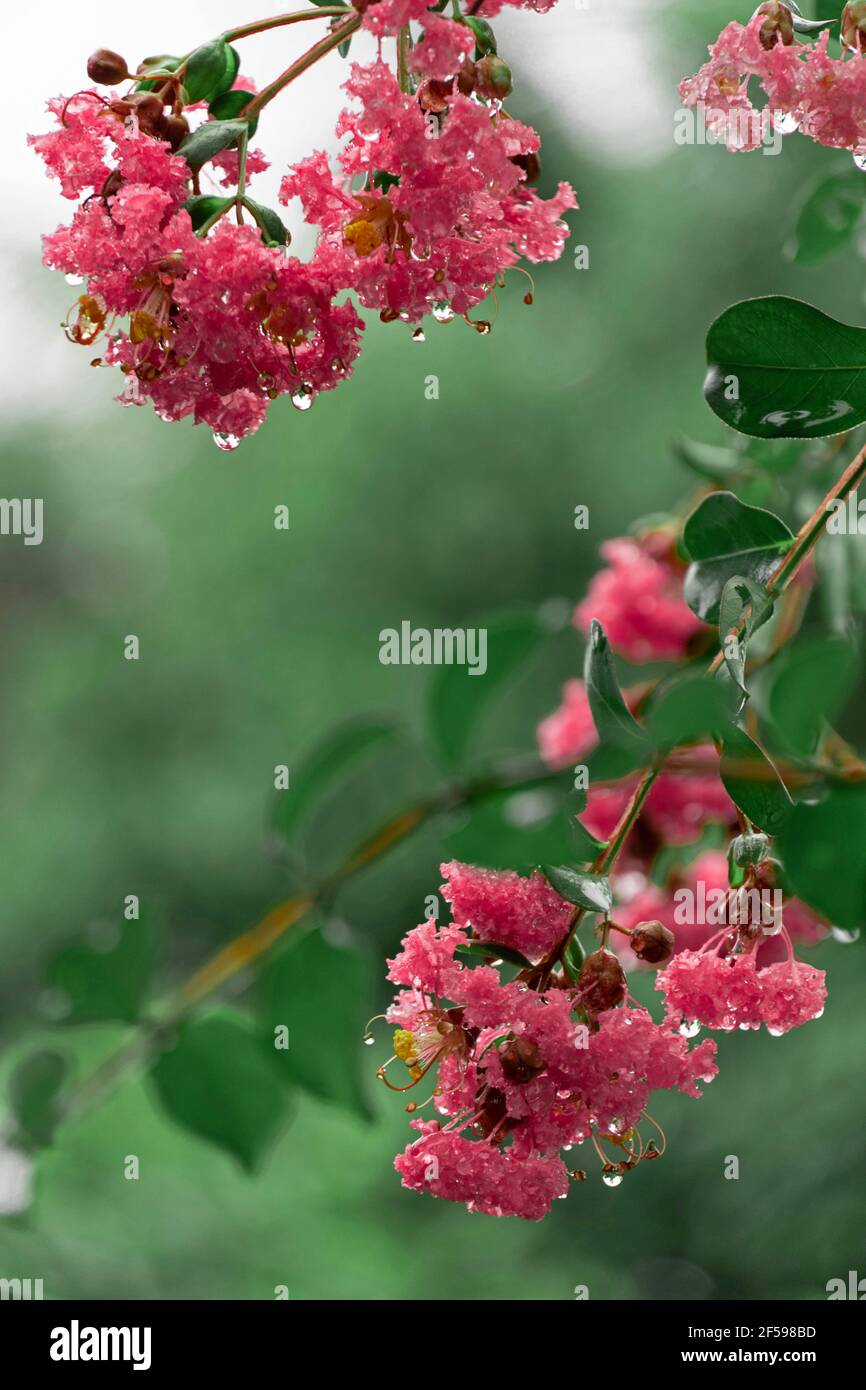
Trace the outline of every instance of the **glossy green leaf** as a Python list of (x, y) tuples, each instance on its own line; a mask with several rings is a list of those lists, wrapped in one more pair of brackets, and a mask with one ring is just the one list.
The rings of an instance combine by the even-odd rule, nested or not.
[(192, 169), (198, 169), (217, 154), (235, 144), (241, 136), (247, 132), (247, 123), (242, 120), (209, 120), (185, 137), (177, 152), (184, 157)]
[(361, 716), (340, 726), (325, 738), (297, 767), (290, 770), (290, 786), (276, 794), (273, 821), (274, 829), (288, 840), (292, 840), (299, 826), (320, 798), (362, 758), (382, 744), (395, 741), (399, 731), (396, 721), (374, 716)]
[(42, 1050), (25, 1058), (14, 1069), (8, 1082), (8, 1097), (20, 1134), (36, 1147), (45, 1147), (51, 1144), (55, 1130), (61, 1118), (60, 1093), (67, 1074), (66, 1060), (56, 1052)]
[(287, 246), (291, 239), (289, 232), (279, 215), (272, 209), (260, 204), (246, 195), (243, 199), (243, 206), (249, 210), (253, 216), (262, 233), (262, 238), (266, 245), (277, 246)]
[(586, 950), (578, 933), (574, 932), (565, 950), (563, 959), (566, 969), (574, 980), (578, 977), (582, 966), (586, 958)]
[(727, 791), (734, 803), (749, 819), (756, 828), (772, 835), (779, 833), (790, 815), (792, 807), (791, 799), (773, 763), (759, 746), (738, 726), (732, 724), (723, 738), (720, 762), (720, 774)]
[(681, 745), (703, 740), (724, 728), (730, 721), (729, 701), (726, 693), (718, 681), (703, 674), (689, 673), (665, 688), (653, 702), (647, 714), (647, 729), (654, 746), (661, 751), (667, 751)]
[(714, 412), (727, 424), (745, 434), (768, 438), (819, 438), (850, 430), (866, 419), (866, 330), (840, 323), (800, 300), (775, 296), (744, 301), (729, 308), (711, 325), (707, 338), (707, 373), (703, 393)]
[(210, 100), (232, 87), (240, 64), (238, 55), (221, 36), (196, 49), (188, 58), (183, 80), (188, 105)]
[(476, 60), (488, 53), (497, 53), (497, 46), (495, 36), (490, 24), (484, 19), (478, 16), (468, 15), (462, 20), (472, 31), (475, 37), (475, 55)]
[(741, 711), (749, 695), (745, 680), (745, 669), (749, 639), (772, 615), (773, 601), (765, 589), (742, 576), (735, 576), (726, 583), (719, 606), (719, 634), (726, 667), (739, 694), (737, 713)]
[(531, 964), (521, 953), (514, 949), (497, 943), (472, 940), (458, 947), (459, 952), (483, 959), (491, 958), (505, 961), (520, 968), (526, 968)]
[(618, 682), (608, 641), (601, 624), (592, 619), (585, 653), (584, 678), (592, 716), (602, 745), (610, 744), (625, 755), (623, 770), (627, 770), (626, 763), (636, 767), (647, 755), (649, 744), (644, 732), (637, 723), (625, 703)]
[(69, 945), (52, 958), (46, 969), (46, 982), (57, 997), (59, 1022), (74, 1024), (106, 1020), (138, 1021), (149, 993), (156, 957), (156, 941), (152, 925), (145, 919), (128, 922), (93, 941), (85, 940)]
[(541, 643), (545, 631), (535, 613), (514, 613), (488, 622), (481, 630), (487, 633), (486, 672), (472, 675), (467, 665), (445, 664), (435, 667), (429, 687), (429, 724), (434, 747), (444, 764), (455, 769), (463, 765), (485, 708), (526, 665)]
[[(217, 120), (231, 120), (239, 117), (242, 112), (252, 99), (253, 94), (247, 91), (237, 90), (228, 90), (211, 100), (208, 108), (210, 117)], [(259, 117), (255, 117), (247, 123), (249, 138), (253, 137), (257, 129), (259, 121)]]
[(823, 178), (811, 192), (800, 212), (790, 255), (800, 265), (811, 266), (819, 264), (851, 244), (866, 207), (866, 188), (863, 171), (852, 168)]
[[(175, 55), (164, 54), (155, 56), (145, 59), (141, 66), (140, 71), (144, 72), (151, 71), (173, 73), (180, 66), (181, 58)], [(154, 90), (159, 86), (163, 85), (162, 79), (156, 78), (146, 78), (136, 83), (136, 91), (147, 91)]]
[(815, 751), (826, 721), (831, 723), (844, 707), (854, 687), (858, 671), (858, 662), (856, 650), (845, 641), (829, 638), (803, 642), (782, 652), (773, 663), (768, 698), (768, 713), (782, 742), (794, 755), (807, 757)]
[(223, 197), (211, 195), (194, 195), (185, 202), (184, 207), (189, 212), (194, 230), (198, 231), (211, 221), (218, 218), (234, 205), (234, 197)]
[(691, 562), (684, 584), (684, 598), (695, 614), (704, 622), (718, 623), (720, 602), (725, 586), (732, 577), (744, 577), (759, 585), (766, 583), (794, 538), (786, 524), (772, 512), (743, 504), (732, 492), (717, 492), (706, 497), (689, 516), (683, 529), (683, 545)]
[(286, 1123), (289, 1115), (289, 1097), (265, 1049), (243, 1020), (227, 1014), (185, 1024), (179, 1030), (175, 1045), (160, 1056), (149, 1074), (163, 1107), (177, 1123), (233, 1154), (247, 1171), (253, 1172)]
[(607, 914), (611, 909), (613, 900), (610, 882), (606, 875), (587, 873), (564, 866), (541, 865), (542, 871), (557, 893), (567, 901), (590, 911)]
[(866, 855), (862, 852), (866, 839), (866, 787), (862, 785), (834, 787), (824, 801), (814, 805), (803, 803), (796, 806), (781, 833), (778, 845), (792, 892), (830, 920), (835, 925), (847, 930), (856, 930), (866, 926)]
[[(276, 1064), (283, 1077), (320, 1097), (369, 1118), (370, 1112), (362, 1079), (362, 1068), (366, 1055), (363, 1043), (364, 1025), (374, 1011), (372, 964), (360, 951), (334, 947), (317, 930), (309, 932), (263, 970), (259, 981), (258, 1014), (264, 1045), (274, 1049)], [(275, 1047), (276, 1030), (288, 1030), (288, 1047)]]
[(576, 818), (585, 803), (585, 796), (579, 800), (567, 793), (571, 778), (571, 772), (563, 774), (562, 784), (551, 785), (549, 779), (540, 777), (538, 786), (500, 792), (486, 797), (471, 808), (469, 819), (445, 838), (444, 857), (498, 869), (512, 869), (525, 874), (541, 861), (562, 859), (589, 864), (602, 846)]

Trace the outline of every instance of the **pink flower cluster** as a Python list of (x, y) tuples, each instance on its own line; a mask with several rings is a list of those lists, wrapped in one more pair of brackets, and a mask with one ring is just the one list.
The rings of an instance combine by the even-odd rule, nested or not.
[(684, 567), (675, 554), (674, 537), (662, 531), (635, 537), (617, 538), (604, 543), (600, 551), (608, 563), (591, 581), (586, 597), (578, 604), (574, 616), (575, 626), (587, 633), (593, 619), (600, 622), (612, 647), (630, 662), (637, 663), (685, 656), (693, 640), (706, 628), (688, 607), (682, 597)]
[(709, 948), (702, 951), (681, 951), (657, 978), (656, 987), (665, 994), (667, 1015), (677, 1021), (691, 1021), (721, 1031), (756, 1028), (763, 1024), (776, 1036), (822, 1016), (826, 995), (825, 972), (794, 958), (792, 953), (784, 960), (759, 969), (753, 954), (723, 954)]
[[(421, 1119), (415, 1100), (408, 1107), (419, 1135), (394, 1162), (405, 1186), (466, 1204), (471, 1210), (540, 1220), (555, 1197), (565, 1197), (569, 1175), (560, 1153), (589, 1141), (600, 1158), (605, 1179), (613, 1185), (642, 1159), (659, 1156), (656, 1141), (643, 1138), (639, 1128), (656, 1125), (646, 1112), (652, 1091), (671, 1088), (698, 1097), (700, 1081), (710, 1081), (716, 1072), (714, 1045), (709, 1040), (692, 1049), (671, 1020), (655, 1024), (648, 1011), (629, 1002), (617, 984), (622, 972), (614, 956), (604, 950), (588, 958), (576, 979), (552, 961), (566, 936), (573, 909), (536, 875), (531, 880), (454, 863), (443, 866), (443, 894), (453, 905), (454, 921), (441, 927), (429, 920), (408, 933), (390, 966), (389, 978), (399, 989), (386, 1017), (395, 1027), (393, 1060), (408, 1068), (408, 1083), (395, 1086), (381, 1069), (391, 1088), (409, 1092), (431, 1072), (435, 1080), (431, 1099), (440, 1118)], [(501, 967), (457, 955), (472, 940), (501, 942), (504, 936), (527, 957), (535, 960), (548, 942), (543, 961), (506, 982)]]
[[(855, 11), (863, 11), (862, 5), (845, 6), (852, 18), (843, 18), (843, 37), (849, 45), (838, 58), (828, 52), (829, 32), (825, 29), (815, 41), (799, 42), (794, 36), (790, 12), (784, 4), (762, 5), (747, 25), (730, 22), (710, 49), (710, 58), (695, 76), (684, 79), (679, 90), (685, 106), (704, 105), (707, 128), (732, 151), (750, 151), (760, 146), (766, 133), (765, 120), (771, 114), (775, 128), (785, 134), (797, 129), (825, 146), (851, 149), (855, 154), (866, 153), (866, 65), (863, 60), (862, 36), (866, 29), (864, 21), (858, 43)], [(749, 89), (755, 80), (766, 98), (766, 111), (755, 107)]]
[[(382, 0), (364, 7), (363, 24), (381, 37), (414, 20), (425, 20), (403, 88), (383, 60), (352, 68), (345, 88), (350, 100), (337, 125), (344, 142), (336, 174), (322, 152), (301, 161), (281, 181), (281, 202), (299, 198), (305, 219), (319, 229), (318, 244), (308, 264), (288, 254), (278, 214), (250, 203), (246, 183), (268, 165), (260, 150), (219, 149), (194, 169), (184, 156), (184, 135), (203, 102), (183, 107), (183, 85), (169, 82), (163, 97), (131, 89), (125, 96), (92, 88), (48, 103), (57, 127), (30, 140), (66, 198), (79, 203), (71, 222), (45, 238), (45, 263), (84, 287), (66, 325), (72, 342), (101, 349), (93, 364), (118, 366), (127, 378), (120, 400), (127, 405), (150, 401), (162, 419), (205, 422), (225, 449), (259, 428), (272, 401), (285, 394), (302, 410), (352, 372), (364, 323), (345, 291), (384, 319), (417, 324), (429, 313), (441, 320), (469, 314), (522, 258), (535, 262), (557, 259), (568, 232), (561, 215), (577, 203), (565, 183), (546, 201), (530, 186), (537, 175), (539, 136), (503, 111), (499, 94), (509, 70), (492, 56), (473, 62), (474, 33), (465, 23), (427, 14), (419, 0)], [(127, 70), (123, 60), (101, 49), (90, 62), (98, 77)], [(202, 197), (213, 189), (214, 215), (200, 215)], [(228, 97), (253, 86), (238, 78)]]

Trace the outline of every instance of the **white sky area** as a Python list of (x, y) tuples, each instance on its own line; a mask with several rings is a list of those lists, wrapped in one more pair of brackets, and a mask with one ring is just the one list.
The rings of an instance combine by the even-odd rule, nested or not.
[[(4, 75), (5, 110), (14, 114), (5, 131), (2, 168), (4, 216), (0, 233), (0, 285), (7, 329), (0, 340), (0, 404), (8, 418), (45, 410), (45, 400), (62, 394), (64, 410), (87, 411), (100, 408), (105, 396), (102, 374), (83, 370), (82, 355), (69, 347), (56, 325), (76, 295), (55, 272), (40, 272), (40, 234), (69, 219), (75, 205), (65, 200), (25, 141), (26, 133), (50, 129), (44, 100), (89, 85), (85, 69), (88, 55), (99, 46), (117, 50), (134, 66), (145, 55), (165, 51), (184, 52), (227, 28), (305, 5), (300, 0), (149, 0), (145, 6), (121, 5), (115, 0), (86, 0), (78, 6), (62, 0), (11, 6), (4, 21), (5, 51), (21, 56)], [(517, 99), (511, 108), (520, 115), (520, 89), (534, 88), (541, 136), (555, 127), (601, 157), (626, 166), (651, 162), (671, 151), (671, 113), (677, 98), (664, 84), (659, 11), (668, 0), (562, 0), (548, 15), (509, 10), (494, 21), (500, 48), (515, 73)], [(276, 186), (284, 169), (315, 148), (335, 149), (334, 125), (343, 100), (339, 85), (347, 66), (331, 53), (276, 99), (262, 120), (258, 139), (273, 168), (254, 182), (260, 200), (275, 204)], [(241, 41), (242, 72), (263, 86), (324, 32), (325, 22), (312, 22)], [(371, 38), (353, 38), (351, 59), (368, 60), (375, 51)], [(294, 249), (303, 256), (306, 244), (298, 215), (289, 210)], [(563, 171), (581, 194), (579, 168)]]

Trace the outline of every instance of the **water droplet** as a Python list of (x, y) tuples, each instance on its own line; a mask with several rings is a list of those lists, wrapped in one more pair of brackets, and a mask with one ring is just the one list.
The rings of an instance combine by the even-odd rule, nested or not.
[(374, 1042), (374, 1038), (368, 1035), (364, 1037), (363, 1041), (366, 1046), (372, 1046)]
[(422, 328), (418, 327), (412, 332), (412, 342), (423, 343), (427, 340), (425, 334)]
[(84, 282), (84, 277), (70, 273), (65, 275), (64, 278), (66, 283), (71, 286), (81, 286)]
[(784, 135), (790, 134), (796, 132), (799, 128), (800, 122), (793, 114), (779, 111), (773, 113), (773, 123), (774, 129)]
[(305, 387), (296, 392), (292, 393), (291, 398), (292, 405), (299, 411), (306, 411), (313, 405), (313, 397), (309, 389)]
[(833, 940), (840, 944), (852, 944), (858, 940), (860, 936), (860, 929), (856, 928), (848, 930), (834, 926), (831, 929), (831, 935)]
[(238, 448), (241, 442), (238, 436), (229, 433), (213, 432), (213, 438), (214, 442), (221, 451), (230, 452)]
[(447, 301), (439, 301), (434, 303), (432, 309), (433, 317), (439, 322), (448, 322), (453, 319), (454, 313), (450, 305)]
[(853, 162), (858, 169), (862, 171), (866, 171), (866, 153), (862, 154), (857, 154), (853, 156)]
[(679, 1031), (682, 1036), (688, 1038), (693, 1038), (697, 1036), (701, 1028), (701, 1024), (697, 1021), (683, 1020), (680, 1026)]
[(612, 1188), (618, 1187), (623, 1181), (621, 1174), (615, 1173), (610, 1174), (604, 1174), (602, 1180), (605, 1185)]
[(785, 1030), (768, 1027), (767, 1030), (768, 1034), (773, 1037), (778, 1037), (782, 1036)]

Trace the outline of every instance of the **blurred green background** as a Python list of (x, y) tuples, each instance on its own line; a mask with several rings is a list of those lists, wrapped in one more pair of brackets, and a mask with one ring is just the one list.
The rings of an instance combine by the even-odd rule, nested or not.
[[(780, 253), (805, 187), (848, 160), (793, 137), (777, 159), (670, 145), (657, 158), (625, 163), (600, 150), (515, 61), (519, 88), (510, 109), (542, 129), (545, 191), (568, 177), (582, 202), (563, 261), (539, 270), (534, 306), (524, 307), (522, 278), (510, 276), (493, 332), (483, 339), (460, 324), (434, 325), (416, 346), (403, 326), (372, 324), (354, 378), (303, 416), (280, 402), (258, 437), (230, 455), (217, 450), (208, 434), (113, 406), (108, 373), (88, 409), (67, 410), (87, 361), (73, 350), (65, 388), (36, 415), (13, 414), (3, 440), (5, 495), (45, 498), (46, 540), (42, 547), (0, 546), (2, 880), (0, 1030), (4, 1068), (40, 1039), (62, 1046), (83, 1073), (125, 1035), (116, 1025), (52, 1028), (41, 1013), (45, 959), (95, 922), (119, 923), (123, 895), (136, 892), (161, 921), (160, 987), (167, 989), (291, 890), (299, 871), (270, 828), (274, 764), (297, 766), (305, 750), (340, 720), (367, 711), (395, 712), (408, 731), (401, 752), (354, 775), (314, 820), (304, 848), (314, 868), (413, 796), (429, 794), (442, 777), (424, 753), (427, 672), (378, 664), (380, 628), (471, 625), (497, 612), (578, 598), (595, 567), (597, 545), (642, 513), (677, 506), (693, 487), (669, 450), (678, 432), (720, 443), (723, 431), (702, 403), (703, 339), (709, 321), (732, 301), (768, 291), (801, 295), (841, 318), (862, 321), (862, 267), (837, 261), (813, 273), (792, 267)], [(489, 1219), (403, 1191), (390, 1164), (409, 1133), (401, 1103), (374, 1083), (379, 1050), (358, 1048), (373, 1118), (367, 1121), (299, 1092), (292, 1122), (253, 1179), (227, 1155), (173, 1126), (146, 1083), (132, 1075), (96, 1111), (64, 1128), (41, 1166), (32, 1210), (0, 1224), (0, 1276), (43, 1277), (46, 1297), (269, 1298), (280, 1284), (296, 1299), (570, 1299), (580, 1283), (596, 1298), (823, 1298), (826, 1281), (864, 1265), (863, 1087), (853, 1066), (863, 1047), (864, 947), (826, 943), (809, 958), (828, 970), (829, 1004), (823, 1021), (778, 1040), (750, 1033), (720, 1039), (720, 1074), (701, 1102), (664, 1095), (656, 1110), (669, 1135), (669, 1154), (611, 1191), (594, 1174), (539, 1225)], [(371, 1015), (386, 1003), (383, 962), (436, 888), (446, 825), (435, 825), (339, 898), (331, 938), (359, 942), (371, 958)], [(531, 750), (535, 725), (580, 665), (580, 640), (567, 626), (554, 634), (483, 730), (482, 752)], [(653, 80), (668, 92), (672, 131), (678, 77), (695, 70), (732, 7), (704, 0), (661, 7), (654, 31)], [(54, 334), (70, 292), (39, 269), (36, 246), (23, 270), (42, 333)], [(125, 634), (141, 637), (141, 662), (121, 659)], [(590, 506), (590, 533), (573, 530), (575, 504)], [(291, 507), (291, 531), (274, 531), (273, 507)], [(334, 1019), (322, 1010), (320, 1049), (333, 1045)], [(139, 1155), (141, 1181), (123, 1180), (126, 1154)], [(740, 1157), (739, 1181), (722, 1179), (726, 1155)], [(440, 376), (440, 400), (424, 399), (426, 374)], [(590, 269), (574, 270), (573, 249), (589, 246)]]

